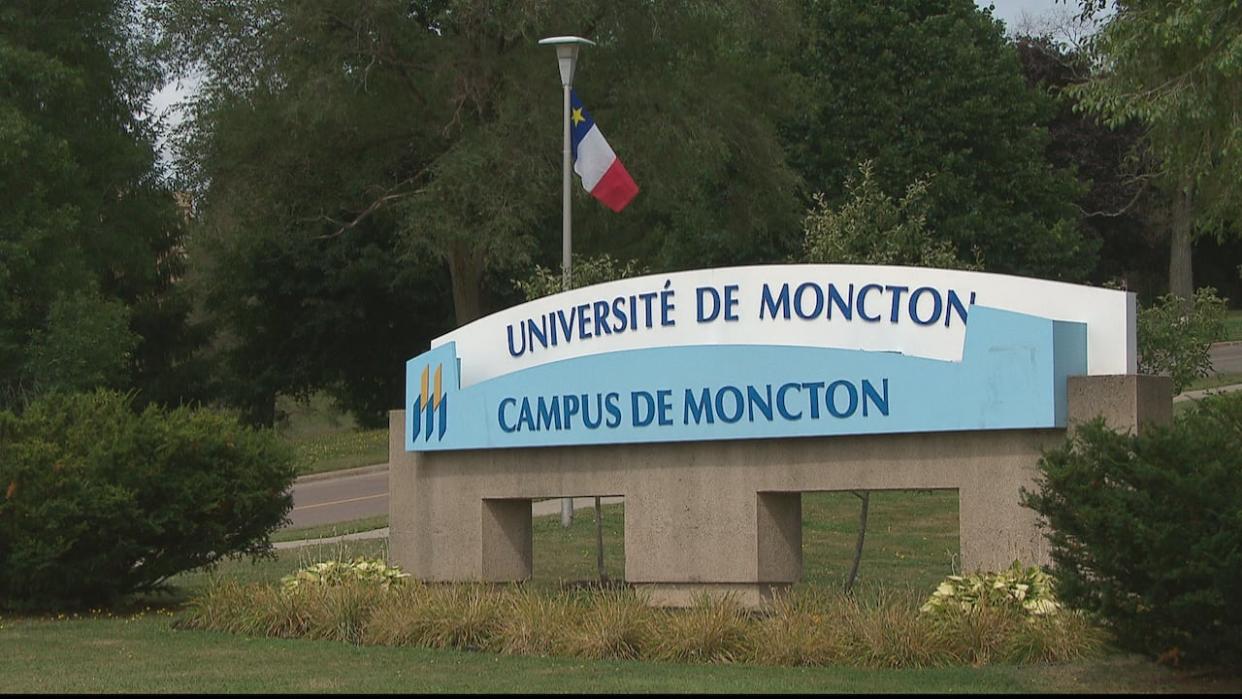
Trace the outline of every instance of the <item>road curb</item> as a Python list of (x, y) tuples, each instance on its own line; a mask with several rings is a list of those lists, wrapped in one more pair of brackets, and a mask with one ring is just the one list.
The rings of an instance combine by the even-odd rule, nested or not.
[(319, 481), (365, 475), (387, 471), (389, 467), (387, 463), (342, 470), (330, 471), (306, 475), (298, 477), (295, 481), (295, 485), (297, 485)]

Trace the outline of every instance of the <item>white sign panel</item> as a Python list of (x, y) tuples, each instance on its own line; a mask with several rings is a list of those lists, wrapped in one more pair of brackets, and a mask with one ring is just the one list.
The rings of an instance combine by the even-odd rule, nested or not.
[(639, 277), (573, 290), (512, 307), (469, 324), (431, 342), (433, 349), (451, 341), (456, 342), (462, 388), (516, 371), (573, 358), (625, 350), (702, 345), (755, 345), (827, 348), (889, 352), (944, 361), (960, 361), (971, 304), (1066, 321), (1082, 322), (1087, 326), (1087, 370), (1092, 376), (1136, 373), (1135, 300), (1133, 293), (1029, 278), (967, 271), (871, 265), (771, 265), (700, 270)]

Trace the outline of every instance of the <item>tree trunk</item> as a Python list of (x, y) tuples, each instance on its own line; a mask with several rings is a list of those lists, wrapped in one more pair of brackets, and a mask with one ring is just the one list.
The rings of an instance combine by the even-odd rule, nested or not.
[(845, 589), (847, 593), (851, 591), (857, 580), (864, 544), (868, 520), (869, 502), (869, 491), (855, 492), (853, 494), (861, 500), (860, 520), (859, 529), (854, 558), (851, 570), (847, 578)]
[(450, 271), (455, 316), (458, 326), (464, 325), (482, 316), (482, 285), (485, 257), (483, 250), (477, 247), (472, 247), (463, 242), (454, 242), (449, 249), (448, 260)]
[(1169, 281), (1169, 292), (1186, 300), (1192, 299), (1194, 294), (1192, 265), (1193, 201), (1192, 185), (1187, 183), (1180, 187), (1175, 194), (1172, 207), (1171, 226)]

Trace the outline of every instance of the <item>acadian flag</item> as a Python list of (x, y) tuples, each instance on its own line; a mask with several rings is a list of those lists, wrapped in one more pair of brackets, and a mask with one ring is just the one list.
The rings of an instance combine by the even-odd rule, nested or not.
[(601, 133), (575, 92), (571, 91), (571, 140), (575, 171), (581, 178), (585, 189), (615, 212), (619, 212), (626, 207), (639, 191), (637, 186)]

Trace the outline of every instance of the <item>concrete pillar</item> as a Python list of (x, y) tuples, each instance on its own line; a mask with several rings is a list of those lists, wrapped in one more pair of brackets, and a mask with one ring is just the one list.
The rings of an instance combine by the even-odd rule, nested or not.
[(504, 582), (528, 580), (531, 576), (533, 567), (532, 505), (530, 499), (488, 499), (483, 501), (482, 516), (480, 578), (487, 582)]
[(1118, 375), (1114, 376), (1088, 376), (1070, 377), (1068, 383), (1068, 419), (1070, 427), (1102, 416), (1110, 428), (1117, 430), (1129, 430), (1136, 433), (1148, 426), (1169, 424), (1172, 419), (1172, 382), (1169, 377), (1141, 375)]
[(801, 493), (761, 492), (757, 494), (756, 528), (757, 548), (757, 581), (765, 583), (795, 583), (801, 578), (803, 568), (802, 545), (802, 516)]

